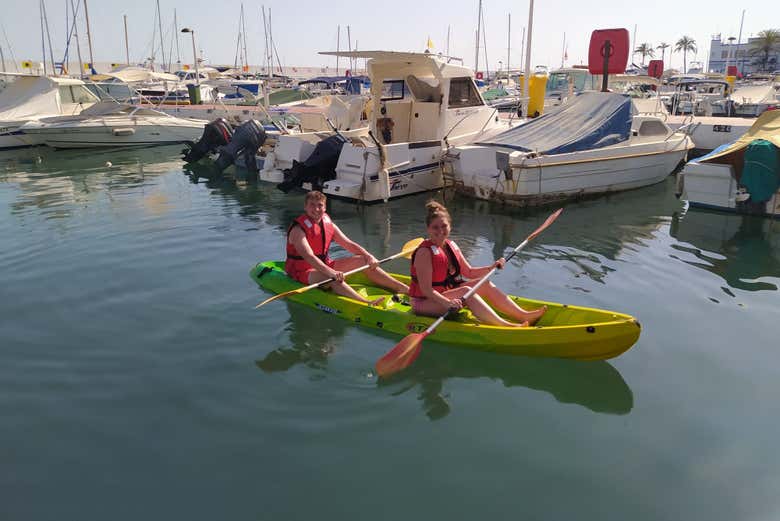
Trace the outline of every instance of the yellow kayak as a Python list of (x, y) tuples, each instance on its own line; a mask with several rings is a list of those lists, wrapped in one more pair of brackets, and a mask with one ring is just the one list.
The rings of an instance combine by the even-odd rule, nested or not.
[[(641, 326), (633, 316), (611, 311), (540, 301), (511, 296), (524, 309), (533, 310), (547, 304), (548, 310), (535, 326), (524, 328), (494, 326), (481, 324), (466, 310), (462, 310), (451, 320), (444, 321), (428, 339), (480, 350), (528, 356), (599, 360), (616, 357), (631, 348), (639, 338)], [(367, 327), (385, 330), (400, 335), (424, 331), (436, 318), (414, 315), (408, 302), (403, 299), (398, 303), (386, 290), (373, 286), (366, 277), (359, 273), (348, 278), (348, 282), (362, 295), (371, 300), (385, 296), (384, 303), (373, 307), (355, 300), (318, 289), (292, 295), (288, 299)], [(265, 290), (277, 294), (300, 288), (301, 284), (286, 275), (283, 262), (260, 262), (250, 272), (252, 278)], [(408, 284), (409, 276), (391, 274), (395, 278)]]

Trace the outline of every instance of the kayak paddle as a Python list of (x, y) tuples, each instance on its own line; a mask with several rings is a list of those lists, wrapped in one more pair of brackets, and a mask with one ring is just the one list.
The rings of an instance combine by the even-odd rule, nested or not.
[[(378, 360), (375, 367), (378, 377), (387, 377), (411, 365), (421, 352), (423, 340), (435, 330), (438, 325), (451, 315), (456, 312), (455, 308), (451, 308), (421, 333), (412, 333), (403, 338), (397, 345)], [(561, 207), (547, 218), (544, 223), (533, 232), (506, 257), (507, 262), (513, 257), (533, 239), (553, 223), (562, 211)], [(478, 289), (498, 268), (494, 267), (461, 298), (464, 302), (475, 293)]]
[[(323, 286), (335, 281), (334, 277), (323, 281), (282, 293), (273, 296), (255, 306), (256, 309), (274, 300), (296, 294), (304, 293), (309, 290)], [(417, 238), (407, 242), (403, 247), (402, 251), (377, 262), (381, 264), (399, 257), (404, 256), (410, 258), (412, 254), (423, 241), (423, 238)], [(345, 278), (351, 275), (369, 268), (369, 265), (364, 265), (344, 273)]]

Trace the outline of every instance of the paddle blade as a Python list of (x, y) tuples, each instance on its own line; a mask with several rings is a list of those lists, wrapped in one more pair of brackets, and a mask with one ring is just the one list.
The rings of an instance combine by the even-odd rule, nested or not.
[(422, 333), (413, 333), (407, 336), (391, 350), (378, 360), (375, 366), (376, 372), (380, 378), (388, 377), (397, 372), (402, 370), (412, 364), (419, 355), (422, 348), (422, 343), (428, 333)]
[(402, 251), (402, 255), (403, 257), (411, 259), (411, 257), (414, 252), (424, 240), (423, 238), (416, 238), (411, 240), (404, 244)]
[(282, 293), (272, 296), (260, 303), (255, 306), (255, 309), (259, 308), (268, 303), (272, 301), (292, 295), (301, 293), (313, 288), (317, 285), (311, 285)]
[(526, 240), (529, 241), (537, 236), (554, 222), (562, 212), (563, 208), (560, 208), (548, 217), (543, 224), (532, 233)]

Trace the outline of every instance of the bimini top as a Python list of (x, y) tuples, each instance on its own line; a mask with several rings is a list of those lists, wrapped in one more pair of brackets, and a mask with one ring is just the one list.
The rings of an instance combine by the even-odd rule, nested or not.
[(550, 155), (602, 148), (624, 141), (629, 138), (632, 121), (632, 103), (630, 98), (621, 94), (605, 92), (584, 92), (569, 99), (556, 110), (495, 136), (489, 141), (476, 143), (480, 145), (493, 146), (516, 151), (535, 152)]
[(695, 160), (698, 162), (723, 162), (716, 159), (722, 159), (748, 147), (753, 141), (761, 139), (771, 142), (775, 146), (780, 148), (780, 110), (774, 110), (770, 111), (766, 111), (758, 117), (748, 131), (735, 141), (729, 144), (721, 146), (706, 155)]
[(322, 52), (318, 54), (371, 60), (368, 63), (369, 75), (373, 78), (377, 75), (388, 78), (394, 75), (399, 78), (409, 74), (424, 75), (426, 72), (440, 78), (464, 77), (474, 77), (472, 70), (459, 64), (452, 62), (458, 58), (449, 58), (431, 53), (421, 53), (386, 51), (342, 51), (332, 52)]

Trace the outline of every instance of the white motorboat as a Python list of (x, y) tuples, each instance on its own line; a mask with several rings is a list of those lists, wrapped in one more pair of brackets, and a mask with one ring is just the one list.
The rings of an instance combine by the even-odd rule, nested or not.
[(471, 145), (455, 147), (450, 154), (456, 189), (479, 199), (494, 200), (522, 206), (530, 206), (642, 187), (662, 181), (680, 164), (693, 144), (688, 134), (672, 131), (659, 116), (636, 115), (630, 98), (617, 93), (585, 92), (568, 100), (556, 110), (490, 139)]
[(199, 138), (207, 121), (191, 119), (177, 118), (152, 109), (110, 102), (101, 102), (83, 111), (79, 115), (45, 118), (24, 125), (20, 130), (52, 148), (79, 148), (129, 146), (146, 146), (190, 142)]
[[(499, 118), (498, 111), (486, 105), (475, 84), (471, 70), (446, 58), (431, 54), (381, 51), (356, 51), (323, 54), (366, 59), (371, 85), (371, 99), (365, 108), (368, 126), (339, 132), (345, 142), (335, 158), (335, 178), (321, 183), (321, 190), (329, 195), (356, 201), (372, 202), (440, 188), (444, 185), (442, 162), (447, 148), (488, 138), (510, 128), (518, 122)], [(298, 175), (297, 165), (305, 165), (319, 143), (332, 134), (305, 132), (300, 134), (280, 136), (276, 147), (262, 159), (261, 180), (277, 183), (290, 181), (290, 175), (285, 180), (285, 170)]]
[(767, 111), (757, 118), (751, 128), (739, 139), (685, 165), (678, 178), (678, 190), (691, 206), (708, 208), (743, 213), (751, 213), (776, 217), (780, 217), (780, 111)]
[(68, 78), (2, 73), (7, 82), (6, 86), (0, 93), (0, 150), (42, 144), (36, 136), (22, 134), (21, 127), (27, 123), (46, 117), (77, 114), (99, 101), (85, 86), (84, 81)]

